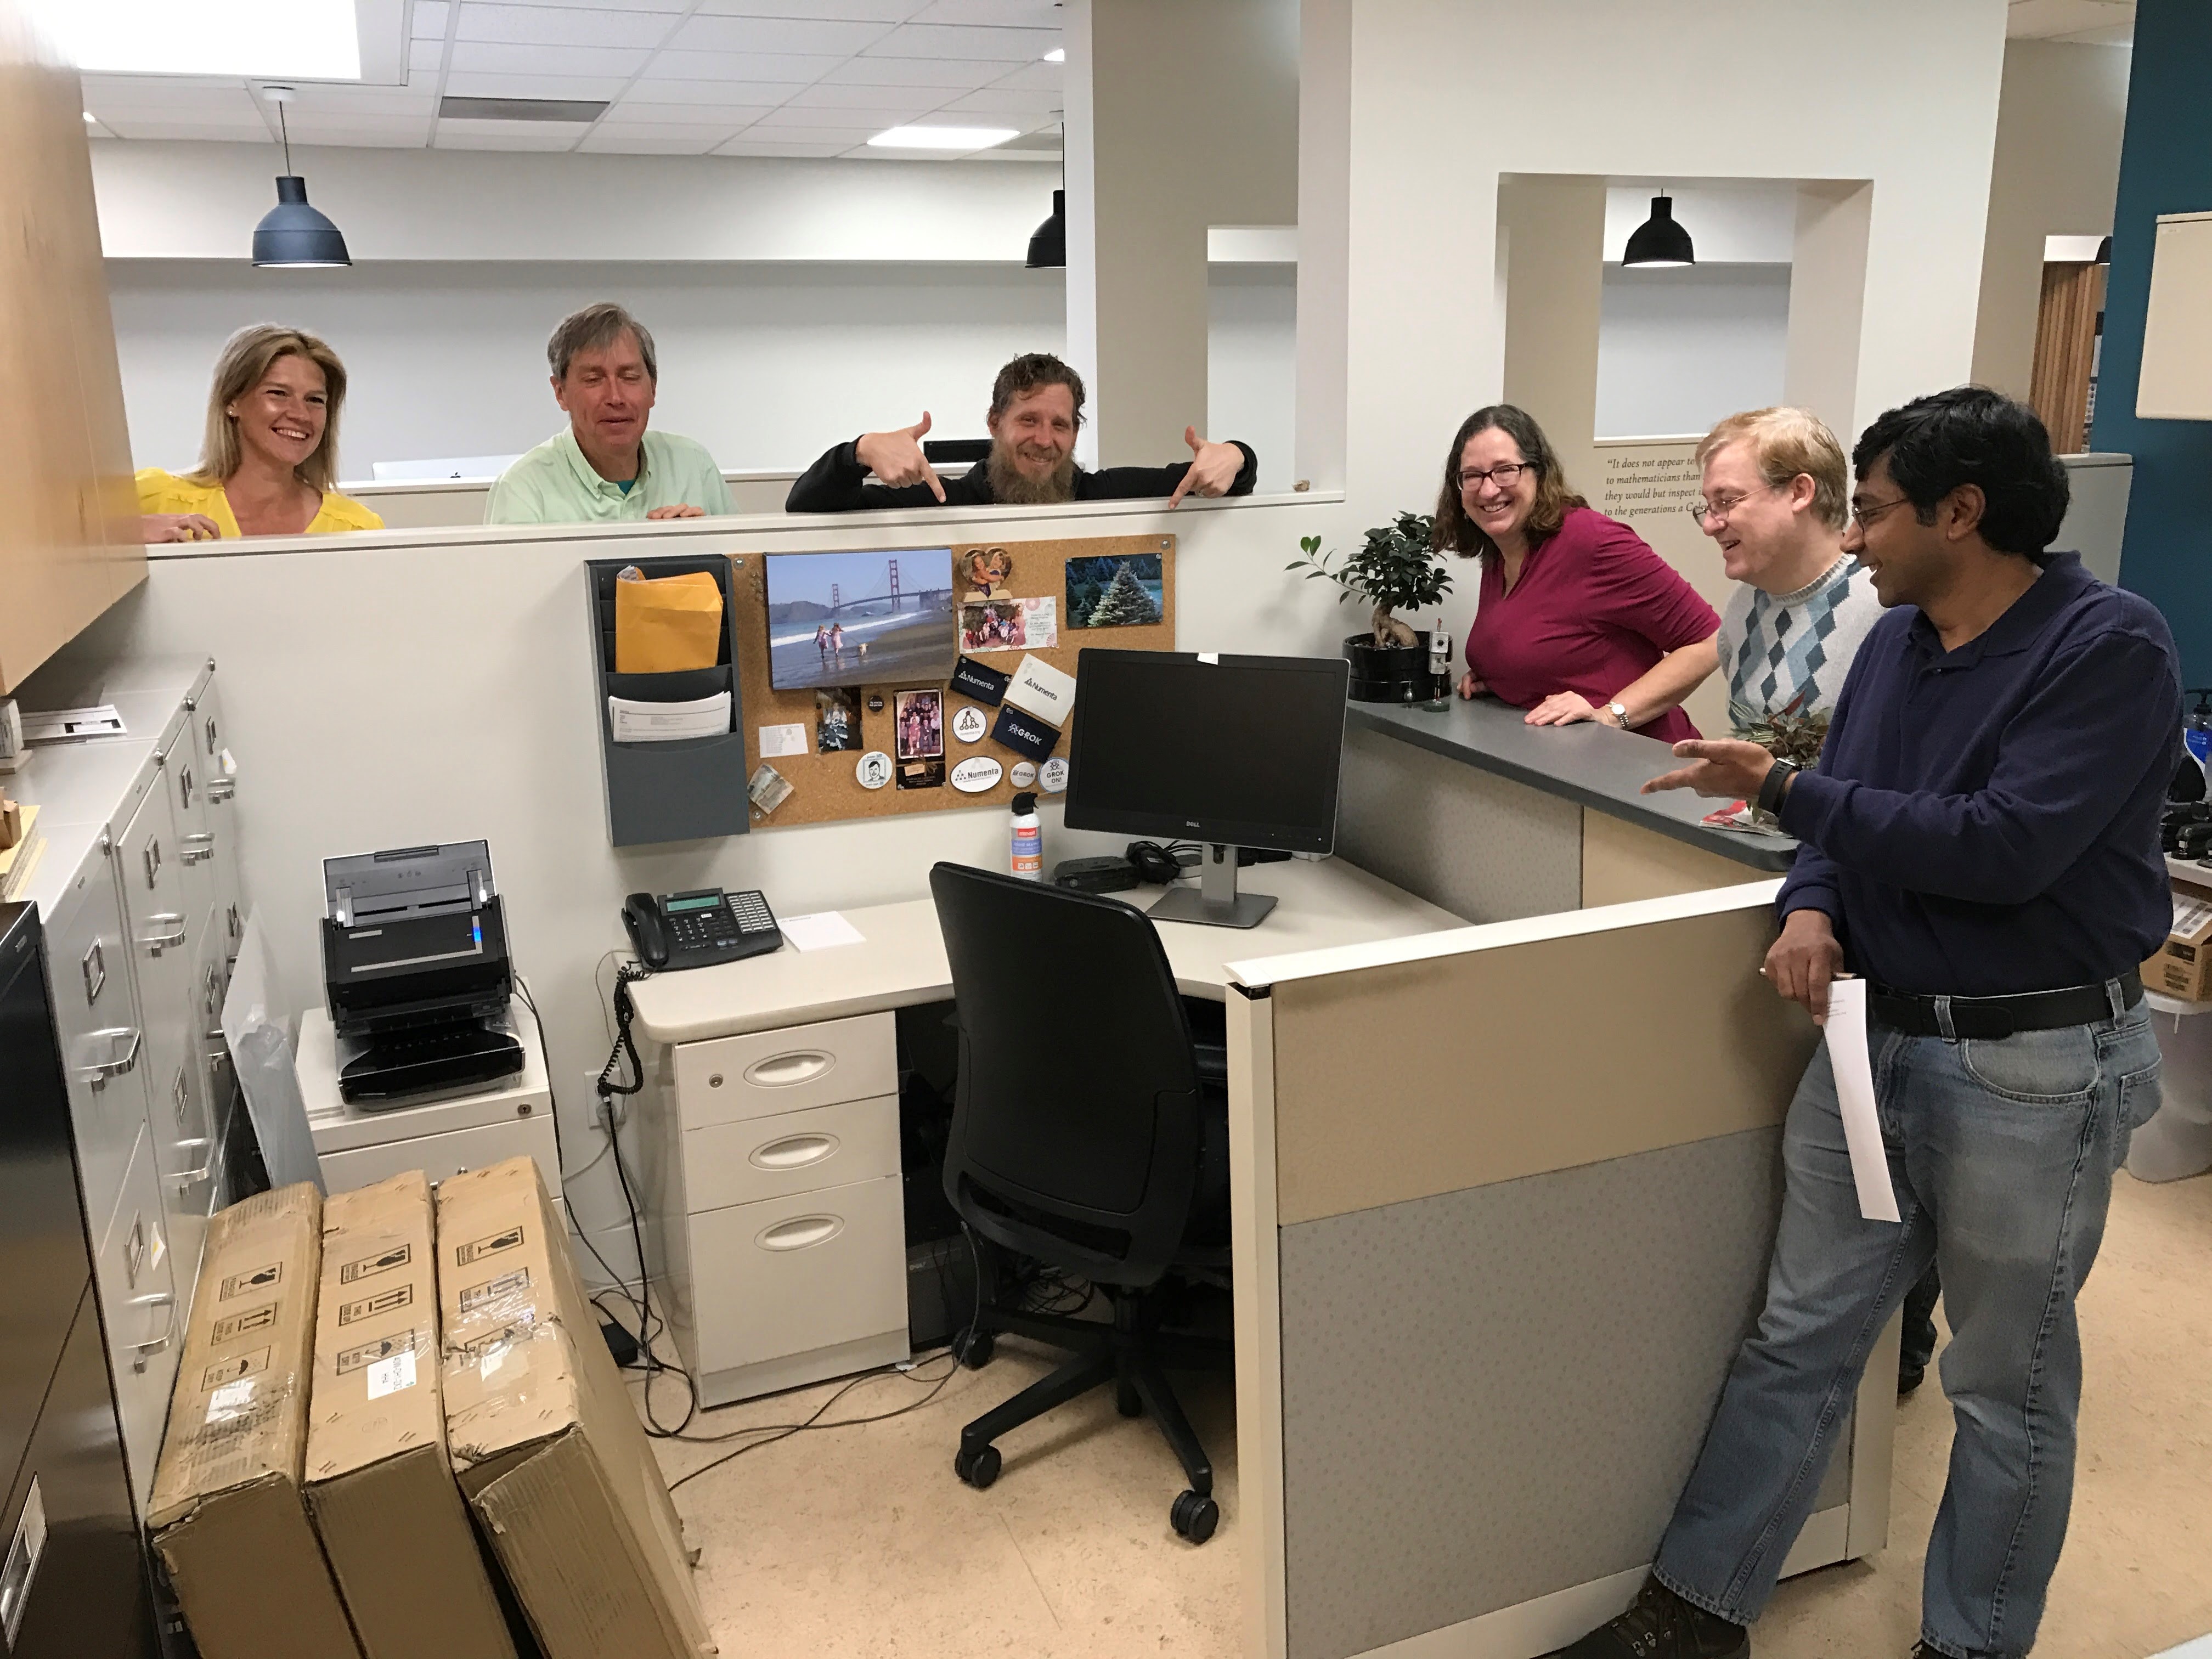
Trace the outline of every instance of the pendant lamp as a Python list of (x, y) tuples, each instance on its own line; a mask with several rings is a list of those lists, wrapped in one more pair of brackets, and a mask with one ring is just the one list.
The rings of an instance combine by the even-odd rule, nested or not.
[(1029, 269), (1060, 269), (1066, 266), (1065, 189), (1057, 188), (1054, 191), (1051, 214), (1035, 231), (1029, 241), (1025, 265)]
[(343, 234), (329, 218), (308, 204), (304, 179), (292, 173), (283, 106), (295, 95), (289, 87), (268, 87), (264, 92), (277, 107), (286, 172), (276, 180), (278, 204), (264, 216), (257, 227), (252, 238), (252, 263), (256, 267), (300, 268), (349, 266), (352, 263)]
[(2101, 238), (2092, 263), (2100, 266), (2109, 266), (2112, 263), (2113, 239), (2109, 234)]
[(1670, 195), (1662, 194), (1653, 197), (1650, 217), (1632, 233), (1627, 242), (1622, 262), (1624, 265), (1660, 268), (1689, 266), (1696, 264), (1691, 235), (1673, 218), (1673, 202)]

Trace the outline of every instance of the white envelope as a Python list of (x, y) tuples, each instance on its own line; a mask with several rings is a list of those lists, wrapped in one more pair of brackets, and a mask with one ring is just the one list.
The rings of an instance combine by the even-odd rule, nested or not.
[(1074, 677), (1057, 669), (1033, 655), (1024, 655), (1014, 672), (1012, 681), (1004, 696), (1004, 702), (1059, 727), (1064, 727), (1075, 700), (1076, 683)]

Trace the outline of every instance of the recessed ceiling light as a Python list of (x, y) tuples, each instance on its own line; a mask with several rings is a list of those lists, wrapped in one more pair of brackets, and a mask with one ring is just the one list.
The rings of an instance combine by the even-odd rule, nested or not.
[(1065, 47), (1057, 47), (1044, 54), (1043, 61), (1058, 64), (1064, 63), (1066, 57)]
[(996, 147), (1020, 136), (1015, 129), (930, 125), (902, 125), (878, 133), (866, 141), (870, 147), (971, 151)]
[(360, 49), (353, 0), (222, 0), (222, 3), (179, 3), (177, 0), (32, 0), (32, 9), (80, 72), (358, 79), (361, 74)]
[(97, 124), (97, 118), (89, 110), (82, 112), (84, 121), (88, 124)]

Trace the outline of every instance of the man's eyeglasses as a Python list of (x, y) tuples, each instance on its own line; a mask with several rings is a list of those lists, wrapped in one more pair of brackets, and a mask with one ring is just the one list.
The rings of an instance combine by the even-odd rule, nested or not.
[(1503, 490), (1511, 490), (1523, 472), (1531, 470), (1529, 463), (1496, 465), (1487, 470), (1463, 469), (1457, 473), (1458, 486), (1463, 492), (1479, 489), (1486, 480)]
[(1852, 503), (1851, 520), (1863, 528), (1883, 514), (1908, 503), (1909, 498), (1901, 497), (1888, 501), (1871, 504)]
[(1686, 509), (1701, 525), (1711, 520), (1724, 520), (1744, 501), (1754, 495), (1763, 493), (1772, 486), (1763, 485), (1758, 489), (1708, 500), (1699, 500), (1687, 504)]

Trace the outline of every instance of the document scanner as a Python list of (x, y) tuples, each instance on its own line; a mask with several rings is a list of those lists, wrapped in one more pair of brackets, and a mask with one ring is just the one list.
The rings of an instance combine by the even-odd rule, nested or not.
[(487, 841), (392, 849), (324, 860), (327, 908), (320, 933), (327, 997), (335, 1031), (340, 1097), (367, 1110), (384, 1109), (488, 1085), (523, 1068), (525, 1050), (512, 1028), (509, 1007), (514, 984), (501, 901), (494, 885)]

